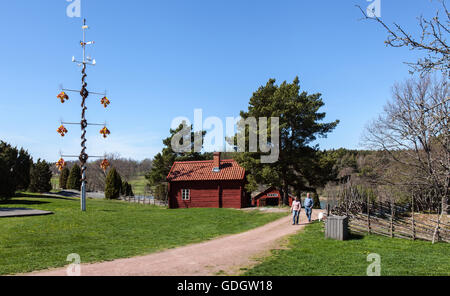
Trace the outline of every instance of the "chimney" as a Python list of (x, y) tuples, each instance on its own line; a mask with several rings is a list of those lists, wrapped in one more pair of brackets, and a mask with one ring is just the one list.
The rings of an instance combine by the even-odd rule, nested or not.
[(214, 163), (213, 170), (215, 172), (220, 172), (221, 153), (219, 152), (215, 152), (214, 155), (214, 160), (213, 165)]

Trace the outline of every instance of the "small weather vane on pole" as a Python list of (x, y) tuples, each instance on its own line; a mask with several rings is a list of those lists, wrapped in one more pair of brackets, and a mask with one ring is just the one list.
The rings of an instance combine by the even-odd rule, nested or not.
[(81, 145), (82, 149), (79, 156), (65, 155), (61, 154), (61, 158), (56, 164), (59, 170), (61, 170), (67, 165), (63, 157), (72, 158), (78, 158), (81, 165), (82, 180), (81, 191), (81, 210), (86, 212), (86, 172), (87, 168), (86, 164), (89, 158), (104, 158), (103, 162), (101, 163), (101, 167), (105, 172), (110, 165), (105, 156), (89, 156), (86, 152), (86, 132), (87, 134), (86, 128), (89, 126), (100, 126), (104, 127), (100, 131), (104, 138), (110, 135), (110, 132), (106, 126), (106, 124), (99, 124), (89, 123), (86, 119), (86, 113), (87, 109), (86, 104), (86, 100), (90, 94), (103, 96), (100, 102), (106, 109), (109, 106), (110, 102), (105, 93), (101, 93), (89, 92), (87, 89), (86, 76), (87, 78), (86, 69), (87, 65), (96, 66), (96, 60), (86, 56), (86, 45), (92, 45), (96, 42), (92, 41), (86, 42), (86, 30), (89, 28), (86, 24), (86, 19), (84, 19), (82, 28), (83, 32), (83, 40), (79, 42), (82, 47), (83, 53), (82, 61), (77, 61), (74, 56), (71, 61), (76, 63), (80, 66), (82, 66), (82, 86), (81, 90), (64, 89), (61, 85), (61, 92), (57, 97), (63, 104), (70, 99), (66, 92), (71, 92), (80, 93), (82, 100), (81, 106), (82, 110), (80, 123), (61, 122), (61, 126), (56, 131), (63, 137), (69, 132), (65, 126), (66, 125), (77, 125), (81, 126)]

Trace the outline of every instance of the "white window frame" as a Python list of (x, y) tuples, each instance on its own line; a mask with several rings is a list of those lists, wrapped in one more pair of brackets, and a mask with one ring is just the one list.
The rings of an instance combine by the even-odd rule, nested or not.
[(190, 189), (182, 189), (181, 192), (181, 196), (183, 201), (190, 201)]

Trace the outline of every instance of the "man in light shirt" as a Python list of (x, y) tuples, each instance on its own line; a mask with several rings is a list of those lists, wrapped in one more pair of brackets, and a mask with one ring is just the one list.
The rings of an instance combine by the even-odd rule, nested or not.
[(299, 197), (296, 197), (296, 199), (292, 204), (291, 212), (293, 213), (293, 225), (298, 225), (299, 223), (300, 214), (301, 210), (302, 207), (301, 202)]

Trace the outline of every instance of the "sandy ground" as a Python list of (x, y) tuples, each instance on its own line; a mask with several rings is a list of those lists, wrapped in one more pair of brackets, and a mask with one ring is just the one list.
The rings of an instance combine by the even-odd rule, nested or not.
[[(284, 238), (296, 233), (305, 227), (307, 220), (303, 210), (299, 226), (293, 226), (291, 215), (257, 228), (240, 234), (230, 235), (204, 242), (167, 250), (149, 255), (92, 264), (82, 264), (81, 269), (81, 276), (183, 276), (226, 275), (234, 275), (239, 274), (242, 267), (250, 267), (258, 263), (257, 259), (270, 255), (270, 250), (281, 247)], [(66, 268), (31, 273), (27, 275), (36, 276), (67, 276)], [(320, 211), (316, 210), (312, 213), (315, 220)]]

